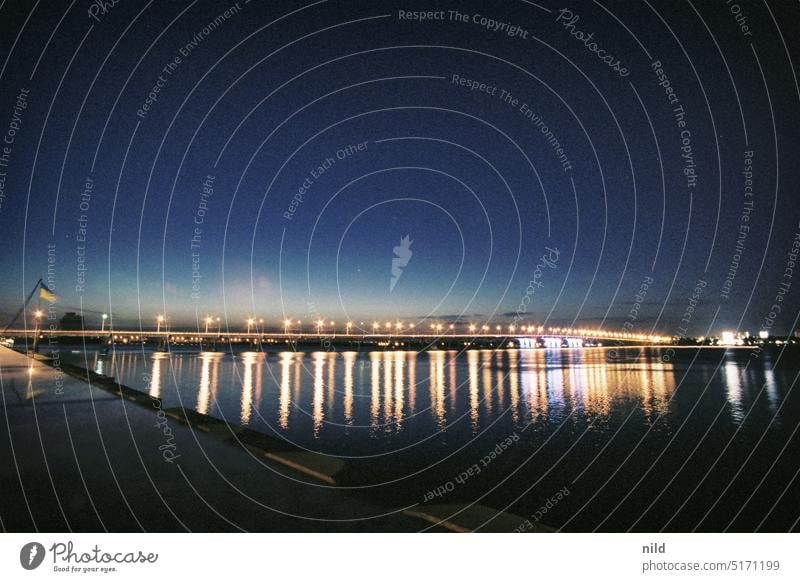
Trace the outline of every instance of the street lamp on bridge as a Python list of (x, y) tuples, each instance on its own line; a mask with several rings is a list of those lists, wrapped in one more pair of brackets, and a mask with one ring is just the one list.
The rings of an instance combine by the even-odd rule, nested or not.
[(164, 323), (165, 319), (164, 315), (159, 314), (157, 317), (157, 333), (160, 333), (162, 323)]
[(103, 313), (101, 317), (101, 334), (104, 333), (105, 325), (106, 321), (108, 318), (108, 314), (104, 313)]

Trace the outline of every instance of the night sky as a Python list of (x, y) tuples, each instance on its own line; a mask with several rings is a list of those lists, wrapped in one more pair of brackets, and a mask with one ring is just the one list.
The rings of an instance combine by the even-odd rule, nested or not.
[(357, 321), (429, 318), (479, 323), (518, 320), (556, 325), (592, 325), (616, 331), (632, 320), (636, 330), (695, 335), (717, 334), (723, 328), (791, 333), (800, 312), (800, 275), (791, 255), (799, 225), (800, 90), (798, 84), (800, 9), (797, 3), (672, 1), (536, 3), (519, 0), (499, 2), (209, 2), (0, 1), (0, 149), (0, 225), (5, 247), (0, 259), (0, 312), (3, 328), (40, 276), (50, 279), (60, 311), (83, 309), (92, 325), (107, 310), (118, 327), (153, 327), (156, 313), (166, 313), (175, 326), (194, 326), (209, 313), (238, 328), (246, 318)]

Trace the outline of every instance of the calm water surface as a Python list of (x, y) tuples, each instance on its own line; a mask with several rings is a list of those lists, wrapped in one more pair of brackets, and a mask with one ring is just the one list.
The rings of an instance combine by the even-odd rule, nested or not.
[(183, 406), (287, 440), (302, 448), (349, 459), (348, 483), (367, 494), (403, 506), (421, 502), (456, 503), (475, 501), (528, 518), (537, 512), (546, 526), (571, 530), (717, 530), (788, 529), (798, 514), (797, 453), (798, 399), (790, 389), (800, 368), (795, 352), (753, 355), (749, 350), (698, 349), (656, 350), (605, 349), (395, 352), (223, 353), (118, 351), (104, 357), (92, 352), (85, 363), (94, 370), (162, 399), (164, 407)]

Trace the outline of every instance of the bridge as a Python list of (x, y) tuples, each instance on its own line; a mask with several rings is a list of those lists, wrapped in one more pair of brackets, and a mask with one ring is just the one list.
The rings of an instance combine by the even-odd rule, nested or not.
[(328, 332), (221, 331), (165, 330), (118, 330), (96, 329), (69, 330), (40, 328), (37, 324), (35, 328), (7, 330), (3, 336), (37, 348), (43, 344), (56, 345), (74, 343), (85, 343), (103, 345), (141, 345), (164, 349), (168, 346), (194, 345), (212, 349), (225, 345), (245, 347), (251, 345), (264, 349), (314, 347), (322, 349), (343, 348), (356, 349), (477, 349), (510, 348), (531, 349), (546, 348), (550, 349), (613, 346), (665, 345), (671, 342), (671, 338), (664, 336), (569, 328), (550, 331), (527, 330), (521, 333), (514, 331), (492, 333), (480, 331), (463, 332), (454, 330), (444, 333), (405, 330), (368, 333), (332, 330)]
[[(67, 312), (61, 321), (72, 315), (70, 325), (57, 326), (52, 308), (57, 300), (40, 278), (0, 336), (0, 342), (9, 343), (19, 341), (35, 351), (43, 340), (53, 347), (62, 343), (95, 343), (105, 346), (118, 345), (148, 345), (163, 349), (170, 345), (195, 345), (216, 350), (217, 345), (254, 344), (262, 348), (299, 347), (373, 349), (435, 349), (443, 347), (453, 349), (515, 347), (523, 349), (599, 347), (605, 345), (654, 345), (671, 343), (672, 337), (621, 332), (577, 326), (561, 327), (513, 323), (503, 325), (427, 322), (388, 321), (356, 324), (349, 321), (337, 329), (335, 322), (320, 318), (305, 324), (312, 330), (303, 332), (303, 320), (284, 319), (277, 328), (283, 331), (267, 331), (263, 319), (249, 318), (244, 321), (246, 328), (232, 331), (226, 320), (224, 332), (221, 317), (206, 316), (202, 321), (203, 329), (170, 329), (168, 317), (162, 313), (154, 318), (155, 329), (114, 329), (107, 313), (102, 313), (99, 329), (88, 329), (81, 313)], [(47, 313), (39, 307), (32, 311), (23, 328), (10, 328), (30, 307), (38, 292), (38, 305), (43, 299), (51, 305)]]

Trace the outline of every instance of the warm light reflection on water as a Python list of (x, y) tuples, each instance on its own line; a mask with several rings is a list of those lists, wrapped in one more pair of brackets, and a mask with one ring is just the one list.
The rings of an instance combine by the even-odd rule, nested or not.
[(313, 354), (314, 379), (313, 388), (312, 412), (314, 432), (314, 436), (318, 438), (324, 419), (323, 401), (324, 395), (324, 383), (323, 378), (326, 353), (320, 352)]
[[(277, 385), (274, 417), (264, 413), (264, 420), (284, 430), (306, 415), (311, 416), (314, 436), (319, 438), (327, 424), (369, 428), (382, 433), (400, 432), (408, 419), (422, 416), (433, 420), (439, 431), (462, 416), (468, 417), (473, 433), (499, 415), (508, 412), (514, 424), (553, 416), (563, 416), (575, 408), (591, 415), (609, 415), (617, 400), (635, 398), (647, 418), (664, 412), (676, 382), (671, 363), (659, 362), (606, 363), (600, 354), (585, 355), (578, 350), (568, 352), (557, 350), (498, 351), (478, 350), (464, 353), (433, 351), (420, 354), (400, 351), (363, 354), (352, 352), (281, 353), (276, 355), (278, 365), (272, 378), (261, 369), (268, 356), (252, 353), (243, 353), (240, 404), (241, 423), (248, 424), (252, 421), (255, 394), (261, 399), (261, 383)], [(197, 410), (207, 413), (210, 390), (210, 366), (220, 362), (213, 355), (201, 355), (202, 366)], [(734, 377), (730, 395), (739, 390)], [(311, 385), (310, 395), (300, 388), (307, 383)], [(417, 374), (421, 360), (424, 372), (421, 379)], [(420, 388), (425, 399), (419, 401)], [(254, 382), (260, 388), (254, 392)]]
[(377, 352), (373, 352), (369, 354), (369, 359), (371, 375), (370, 424), (374, 429), (380, 421), (380, 372), (381, 353)]
[[(441, 432), (463, 431), (474, 436), (498, 419), (520, 430), (532, 424), (556, 426), (570, 416), (577, 419), (608, 418), (619, 412), (624, 418), (633, 410), (633, 419), (645, 426), (674, 412), (671, 401), (682, 372), (652, 353), (607, 361), (605, 349), (539, 349), (519, 350), (430, 351), (421, 353), (400, 351), (281, 353), (185, 353), (121, 352), (95, 358), (91, 367), (106, 370), (135, 388), (146, 378), (145, 390), (153, 397), (165, 399), (168, 406), (194, 406), (199, 413), (215, 415), (266, 431), (279, 431), (303, 439), (322, 441), (345, 433), (351, 438), (387, 439), (425, 437)], [(741, 358), (722, 356), (719, 366), (703, 368), (692, 380), (701, 387), (713, 379), (720, 387), (709, 393), (721, 397), (731, 422), (738, 423), (744, 418), (752, 396), (764, 386), (765, 404), (774, 414), (781, 402), (780, 385), (770, 367), (747, 371)]]
[(290, 391), (290, 371), (293, 361), (294, 353), (280, 353), (280, 382), (279, 411), (278, 424), (281, 429), (287, 429), (289, 419), (291, 398)]
[(492, 368), (491, 363), (493, 352), (489, 351), (482, 351), (481, 354), (482, 385), (483, 389), (482, 394), (485, 410), (487, 416), (491, 414), (493, 389), (492, 380)]
[(242, 381), (241, 406), (241, 424), (245, 425), (249, 424), (252, 411), (253, 372), (252, 370), (254, 363), (252, 354), (244, 354), (243, 359), (244, 369), (244, 373)]
[(343, 354), (345, 368), (344, 373), (344, 418), (345, 424), (352, 425), (353, 419), (353, 391), (354, 387), (353, 372), (357, 357), (357, 353), (353, 352), (347, 352)]
[(730, 407), (731, 415), (734, 420), (739, 421), (743, 419), (744, 411), (741, 405), (742, 401), (742, 384), (741, 371), (734, 361), (728, 360), (724, 365), (724, 376), (727, 389), (727, 396)]
[(218, 383), (219, 365), (221, 358), (221, 354), (213, 353), (203, 353), (199, 356), (201, 363), (201, 372), (196, 407), (197, 411), (203, 414), (208, 414), (211, 401), (216, 398), (216, 395)]
[(769, 368), (764, 370), (765, 380), (765, 389), (769, 403), (770, 409), (773, 414), (777, 412), (779, 403), (779, 393), (774, 371), (773, 369)]
[(390, 356), (382, 359), (381, 364), (383, 367), (384, 376), (383, 393), (383, 403), (384, 421), (387, 429), (391, 428), (387, 425), (393, 420), (392, 395), (392, 353), (389, 352), (384, 355)]
[(154, 398), (159, 398), (161, 394), (162, 368), (162, 363), (169, 357), (166, 353), (156, 353), (152, 354), (152, 370), (150, 374), (150, 383), (148, 391), (149, 395)]
[(395, 352), (395, 375), (394, 398), (395, 407), (394, 408), (394, 418), (397, 430), (401, 430), (404, 414), (404, 395), (408, 388), (404, 383), (405, 361), (405, 352)]
[(431, 375), (430, 373), (431, 391), (431, 398), (432, 406), (439, 428), (444, 428), (445, 424), (445, 400), (444, 363), (446, 355), (445, 352), (437, 351), (432, 351), (427, 354), (430, 359)]
[(478, 382), (479, 354), (477, 351), (470, 351), (467, 353), (468, 363), (469, 387), (469, 397), (470, 415), (473, 431), (477, 429), (479, 419), (478, 408)]

